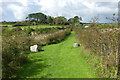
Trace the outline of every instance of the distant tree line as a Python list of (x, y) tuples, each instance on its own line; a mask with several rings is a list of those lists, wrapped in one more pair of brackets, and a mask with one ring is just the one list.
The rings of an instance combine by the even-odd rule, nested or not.
[(31, 13), (33, 14), (29, 14), (28, 17), (25, 18), (27, 19), (31, 22), (33, 22), (37, 25), (38, 24), (47, 24), (54, 25), (52, 24), (61, 25), (68, 25), (77, 23), (81, 23), (82, 19), (82, 17), (76, 16), (73, 18), (68, 19), (68, 21), (64, 16), (60, 16), (53, 18), (55, 17), (44, 15), (46, 14), (40, 13)]

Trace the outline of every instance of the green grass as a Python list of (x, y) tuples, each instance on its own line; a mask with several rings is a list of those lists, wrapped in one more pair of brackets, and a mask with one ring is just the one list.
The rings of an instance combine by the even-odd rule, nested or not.
[(8, 24), (0, 24), (0, 26), (5, 26), (12, 27), (12, 25)]
[(20, 70), (17, 75), (17, 77), (30, 78), (98, 78), (97, 74), (96, 76), (94, 70), (92, 70), (92, 68), (87, 62), (83, 56), (82, 54), (84, 54), (84, 50), (80, 47), (76, 48), (73, 48), (73, 44), (75, 41), (75, 34), (73, 31), (70, 36), (69, 36), (63, 41), (61, 43), (50, 45), (43, 47), (43, 51), (37, 53), (33, 53), (27, 54), (28, 56), (29, 62), (23, 66)]
[(23, 28), (28, 28), (29, 27), (34, 29), (37, 28), (48, 28), (57, 27), (62, 27), (60, 26), (59, 26), (55, 25), (57, 26), (53, 25), (34, 25), (32, 26), (24, 26), (21, 28), (25, 29)]
[[(45, 28), (50, 28), (57, 27), (61, 27), (63, 26), (53, 25), (34, 25), (32, 26), (21, 26), (22, 29), (33, 28), (34, 29), (38, 28), (36, 29)], [(12, 25), (6, 25), (8, 24), (4, 25), (4, 26), (8, 26), (8, 30), (9, 28), (10, 30), (15, 28), (17, 27), (12, 27)], [(2, 25), (3, 25), (3, 24), (2, 23)]]

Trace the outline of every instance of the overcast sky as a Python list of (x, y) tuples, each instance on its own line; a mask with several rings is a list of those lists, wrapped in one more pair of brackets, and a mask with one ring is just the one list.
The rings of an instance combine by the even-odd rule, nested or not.
[(52, 17), (61, 16), (65, 16), (67, 18), (71, 18), (77, 15), (78, 16), (82, 17), (83, 18), (83, 22), (89, 22), (90, 18), (92, 18), (94, 16), (98, 16), (100, 18), (100, 22), (110, 22), (105, 19), (105, 17), (111, 17), (113, 13), (119, 14), (118, 13), (118, 0), (0, 0), (0, 17), (1, 15), (2, 19), (0, 19), (0, 21), (18, 21), (25, 20), (25, 16), (26, 18), (28, 14), (32, 13), (41, 12), (47, 15), (54, 16)]

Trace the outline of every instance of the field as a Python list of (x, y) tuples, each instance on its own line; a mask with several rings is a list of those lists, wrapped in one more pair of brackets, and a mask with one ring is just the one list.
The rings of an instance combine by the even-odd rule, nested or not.
[[(58, 26), (58, 25), (32, 25), (32, 26), (21, 26), (21, 27), (23, 30), (28, 28), (33, 28), (33, 29), (36, 29), (37, 28), (37, 29), (40, 29), (40, 28), (56, 28), (56, 27), (62, 27), (62, 26)], [(12, 25), (9, 24), (2, 24), (2, 25), (0, 25), (0, 26), (8, 26), (8, 29), (13, 29), (17, 27), (12, 27)], [(63, 27), (64, 27), (64, 26)]]
[[(21, 26), (22, 30), (18, 27), (13, 27), (9, 25), (6, 29), (3, 28), (3, 57), (4, 64), (5, 68), (4, 72), (3, 72), (5, 76), (9, 75), (5, 73), (11, 73), (11, 75), (9, 74), (10, 78), (97, 78), (101, 77), (104, 78), (108, 77), (110, 78), (114, 78), (116, 77), (117, 69), (116, 65), (118, 66), (116, 62), (118, 60), (116, 56), (118, 55), (116, 51), (117, 49), (117, 44), (116, 39), (117, 41), (117, 37), (116, 35), (119, 29), (118, 27), (117, 29), (117, 24), (94, 24), (96, 25), (90, 24), (84, 24), (85, 25), (83, 26), (88, 25), (91, 27), (85, 28), (81, 28), (81, 26), (73, 26), (70, 28), (62, 28), (62, 26), (39, 25), (33, 26)], [(34, 53), (30, 52), (29, 47), (36, 44), (38, 44), (42, 46), (42, 51)], [(80, 47), (74, 48), (72, 44), (76, 42), (80, 43)], [(103, 47), (101, 48), (101, 43), (105, 43), (102, 45)], [(108, 40), (110, 44), (107, 43)], [(8, 67), (9, 71), (6, 69)], [(7, 45), (9, 46), (4, 46)]]
[(78, 0), (27, 0), (23, 1), (19, 0), (17, 2), (13, 2), (5, 1), (0, 8), (2, 12), (1, 13), (0, 25), (1, 31), (0, 37), (2, 56), (0, 56), (2, 59), (0, 63), (2, 63), (0, 71), (0, 79), (5, 80), (13, 80), (17, 79), (21, 80), (26, 79), (24, 80), (41, 79), (51, 80), (58, 79), (68, 80), (81, 79), (86, 79), (97, 80), (95, 79), (104, 80), (111, 79), (120, 80), (120, 30), (119, 19), (120, 14), (119, 7), (120, 5), (118, 1), (116, 0), (113, 2), (102, 2), (98, 0), (97, 2), (92, 0), (88, 1)]
[(99, 76), (95, 75), (95, 71), (92, 68), (86, 61), (82, 54), (84, 54), (84, 50), (80, 47), (81, 48), (73, 48), (73, 44), (75, 41), (75, 34), (73, 31), (70, 36), (69, 36), (63, 41), (57, 44), (55, 44), (43, 47), (43, 49), (44, 51), (36, 53), (33, 53), (27, 54), (29, 59), (29, 63), (25, 64), (22, 68), (18, 73), (18, 78), (22, 77), (25, 78), (99, 78), (97, 77)]
[(28, 28), (29, 27), (34, 29), (39, 28), (37, 29), (42, 28), (51, 28), (60, 27), (62, 26), (56, 26), (52, 25), (54, 26), (46, 25), (37, 25), (33, 26), (23, 26), (22, 29)]

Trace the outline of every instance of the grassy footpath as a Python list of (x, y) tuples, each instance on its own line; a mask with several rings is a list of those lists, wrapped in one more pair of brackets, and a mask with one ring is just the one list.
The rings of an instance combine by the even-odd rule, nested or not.
[(85, 51), (81, 50), (81, 47), (75, 48), (73, 48), (73, 44), (75, 41), (75, 35), (73, 31), (70, 36), (69, 36), (63, 41), (61, 43), (50, 45), (43, 47), (43, 49), (44, 51), (36, 53), (32, 53), (28, 54), (29, 58), (29, 62), (23, 66), (23, 68), (18, 72), (17, 77), (22, 77), (26, 78), (24, 77), (31, 78), (97, 78), (96, 74), (95, 76), (95, 71), (91, 69), (91, 66), (89, 65), (81, 54), (81, 53), (85, 53), (83, 52)]

